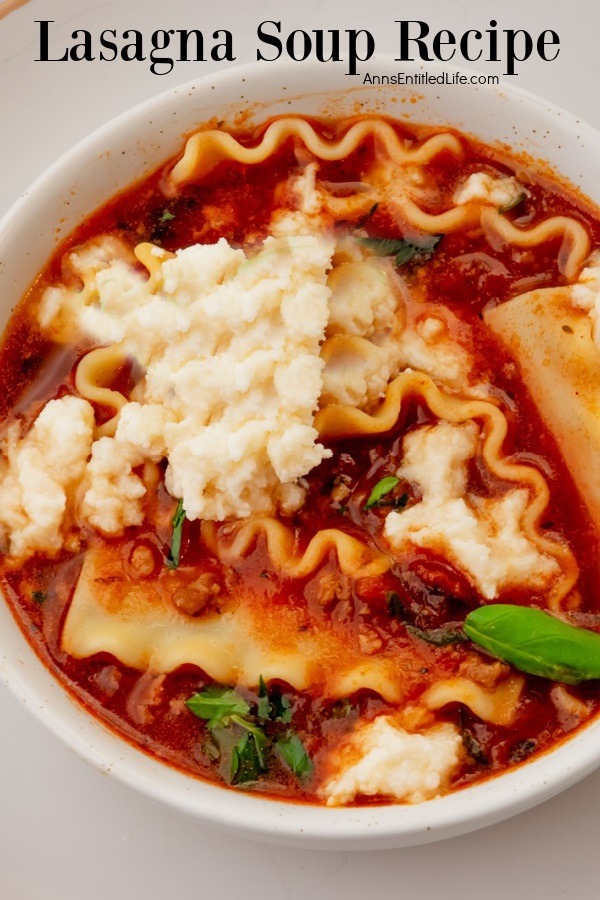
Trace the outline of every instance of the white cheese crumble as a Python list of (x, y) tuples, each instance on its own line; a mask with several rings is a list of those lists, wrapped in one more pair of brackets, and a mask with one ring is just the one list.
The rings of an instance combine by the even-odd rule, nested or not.
[(472, 367), (472, 360), (467, 350), (450, 337), (445, 323), (438, 318), (425, 318), (421, 326), (415, 329), (407, 328), (403, 334), (399, 345), (403, 366), (424, 372), (440, 384), (454, 388), (466, 388), (469, 384), (469, 377)]
[(472, 202), (485, 203), (501, 209), (512, 206), (523, 196), (528, 196), (528, 190), (513, 176), (495, 176), (482, 172), (477, 172), (472, 174), (458, 187), (453, 196), (453, 202), (457, 205), (465, 205)]
[(164, 440), (165, 417), (162, 408), (153, 404), (141, 405), (133, 401), (125, 405), (122, 411), (114, 438), (103, 437), (93, 443), (91, 459), (86, 469), (85, 492), (81, 506), (81, 516), (95, 527), (108, 534), (121, 532), (125, 527), (142, 524), (144, 515), (142, 501), (146, 491), (142, 478), (132, 470), (148, 459), (157, 462), (164, 457), (166, 451)]
[[(272, 513), (282, 487), (305, 475), (329, 453), (318, 443), (313, 421), (322, 387), (322, 361), (319, 354), (327, 322), (330, 290), (326, 282), (333, 252), (333, 242), (309, 236), (267, 239), (260, 252), (249, 258), (222, 239), (214, 245), (193, 245), (163, 260), (159, 279), (146, 277), (121, 256), (94, 274), (94, 290), (87, 305), (76, 306), (77, 292), (68, 287), (54, 289), (50, 306), (56, 311), (56, 290), (62, 291), (65, 304), (76, 314), (80, 328), (97, 342), (118, 344), (145, 367), (145, 379), (136, 389), (136, 400), (162, 408), (164, 415), (164, 448), (169, 461), (165, 485), (174, 496), (182, 498), (188, 518), (218, 519)], [(119, 430), (113, 441), (94, 448), (85, 511), (92, 522), (103, 522), (103, 530), (114, 531), (138, 516), (141, 485), (131, 469), (138, 457), (130, 440), (121, 440)], [(44, 299), (42, 310), (48, 320), (48, 305)], [(124, 510), (116, 509), (122, 493)], [(283, 491), (288, 503), (293, 493)], [(127, 406), (120, 415), (127, 419)]]
[(328, 280), (331, 292), (327, 338), (340, 336), (363, 339), (349, 348), (347, 353), (337, 353), (327, 360), (323, 376), (323, 390), (321, 396), (321, 405), (336, 403), (362, 408), (368, 407), (382, 395), (390, 379), (400, 371), (402, 355), (399, 343), (404, 321), (404, 310), (399, 282), (388, 262), (370, 256), (365, 259), (342, 260), (333, 270)]
[(397, 475), (415, 484), (422, 494), (422, 500), (401, 512), (390, 512), (386, 519), (384, 533), (394, 551), (399, 552), (413, 545), (431, 550), (447, 559), (472, 582), (485, 598), (492, 599), (508, 586), (520, 584), (542, 589), (559, 571), (555, 560), (539, 551), (523, 532), (521, 523), (529, 502), (529, 492), (525, 489), (512, 489), (499, 499), (483, 498), (466, 492), (469, 461), (477, 454), (478, 430), (474, 423), (459, 425), (441, 422), (437, 425), (420, 427), (408, 433), (403, 442), (404, 458)]
[(369, 255), (365, 258), (351, 259), (335, 265), (327, 281), (332, 290), (327, 337), (345, 336), (364, 339), (361, 346), (349, 348), (347, 353), (337, 353), (327, 360), (323, 378), (322, 406), (333, 403), (352, 406), (361, 409), (370, 409), (383, 397), (389, 381), (404, 369), (409, 368), (424, 372), (443, 385), (453, 388), (466, 388), (473, 363), (469, 352), (451, 337), (446, 321), (439, 316), (428, 316), (412, 325), (407, 322), (407, 310), (412, 303), (408, 289), (389, 261)]
[(0, 529), (13, 557), (25, 557), (37, 551), (55, 555), (62, 547), (65, 537), (65, 526), (68, 513), (72, 511), (73, 495), (83, 476), (92, 441), (94, 418), (92, 407), (87, 401), (70, 395), (47, 403), (24, 438), (20, 438), (18, 424), (8, 429), (3, 448), (5, 457), (0, 477)]
[(392, 717), (380, 716), (372, 722), (359, 726), (339, 755), (339, 770), (322, 785), (319, 792), (329, 806), (345, 805), (360, 796), (380, 796), (410, 803), (418, 803), (440, 794), (446, 789), (462, 755), (462, 739), (457, 729), (452, 724), (442, 724), (423, 733), (410, 733), (395, 724)]
[(571, 297), (574, 305), (586, 312), (592, 321), (593, 336), (596, 346), (600, 349), (600, 251), (595, 251), (589, 258), (586, 266), (582, 271), (577, 282), (571, 286)]

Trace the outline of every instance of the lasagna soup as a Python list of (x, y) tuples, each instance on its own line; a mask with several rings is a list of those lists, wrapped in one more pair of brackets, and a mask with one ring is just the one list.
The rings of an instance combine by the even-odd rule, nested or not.
[(451, 130), (412, 128), (375, 116), (328, 122), (283, 116), (252, 130), (231, 132), (210, 124), (188, 139), (179, 157), (106, 203), (64, 241), (12, 317), (1, 350), (0, 531), (3, 591), (36, 653), (87, 710), (147, 753), (203, 779), (272, 796), (328, 805), (423, 801), (492, 776), (548, 750), (596, 714), (600, 705), (600, 610), (597, 526), (600, 516), (600, 227), (592, 205), (541, 170)]

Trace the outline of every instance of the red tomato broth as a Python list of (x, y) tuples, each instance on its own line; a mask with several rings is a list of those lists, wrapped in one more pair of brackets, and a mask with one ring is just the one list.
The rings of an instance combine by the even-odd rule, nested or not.
[[(331, 557), (314, 577), (293, 580), (278, 578), (260, 539), (251, 555), (228, 566), (214, 559), (200, 541), (199, 523), (184, 522), (180, 568), (169, 576), (163, 564), (169, 550), (170, 520), (176, 504), (161, 485), (152, 521), (110, 540), (84, 527), (82, 547), (108, 547), (128, 578), (131, 548), (141, 543), (150, 548), (157, 567), (151, 578), (187, 585), (201, 572), (215, 573), (231, 591), (244, 585), (244, 601), (262, 611), (267, 627), (269, 607), (278, 607), (297, 617), (300, 629), (322, 620), (338, 634), (367, 634), (379, 653), (410, 660), (403, 703), (415, 699), (436, 680), (455, 674), (473, 649), (469, 643), (437, 647), (425, 642), (405, 626), (427, 629), (460, 622), (478, 600), (465, 578), (431, 553), (421, 550), (403, 555), (385, 575), (344, 584), (339, 596), (319, 597), (319, 583), (340, 577)], [(175, 200), (160, 191), (170, 164), (118, 195), (90, 216), (62, 243), (9, 324), (0, 353), (0, 412), (7, 423), (18, 417), (30, 423), (48, 399), (74, 391), (74, 368), (86, 347), (55, 349), (38, 330), (30, 311), (45, 288), (61, 279), (65, 251), (99, 234), (113, 233), (132, 245), (148, 239), (170, 250), (224, 238), (233, 243), (255, 243), (266, 235), (276, 187), (299, 168), (291, 140), (266, 162), (252, 167), (226, 161), (198, 184), (185, 185)], [(423, 313), (431, 302), (444, 304), (473, 332), (475, 365), (483, 380), (489, 379), (506, 403), (510, 431), (503, 449), (539, 466), (548, 480), (551, 498), (542, 527), (568, 540), (580, 567), (581, 615), (588, 626), (600, 631), (598, 536), (557, 449), (520, 379), (515, 365), (484, 328), (481, 311), (532, 287), (565, 282), (557, 268), (558, 241), (525, 252), (509, 246), (499, 252), (491, 250), (480, 228), (444, 236), (430, 260), (410, 262), (401, 271), (408, 284), (426, 292)], [(53, 562), (36, 555), (18, 568), (5, 559), (1, 576), (10, 606), (34, 650), (77, 700), (115, 731), (150, 754), (196, 776), (225, 783), (222, 763), (209, 758), (206, 726), (185, 708), (184, 701), (211, 681), (195, 666), (183, 666), (157, 683), (105, 653), (81, 660), (69, 657), (60, 647), (61, 629), (82, 563), (82, 554), (72, 557), (65, 551)], [(394, 474), (401, 460), (403, 436), (411, 425), (432, 420), (428, 410), (412, 401), (390, 434), (342, 441), (334, 446), (334, 456), (309, 474), (307, 504), (287, 523), (298, 530), (304, 547), (319, 528), (339, 528), (385, 550), (382, 510), (363, 508), (373, 486), (383, 475)], [(569, 733), (550, 698), (551, 683), (529, 676), (516, 720), (509, 728), (483, 723), (466, 708), (448, 707), (437, 716), (460, 726), (467, 749), (465, 761), (452, 786), (457, 788), (497, 773), (555, 745)], [(330, 753), (357, 722), (396, 708), (367, 690), (343, 701), (299, 693), (282, 684), (272, 686), (290, 698), (293, 710), (292, 726), (320, 771)], [(507, 215), (519, 224), (537, 221), (547, 214), (567, 214), (586, 223), (594, 245), (600, 244), (600, 224), (585, 204), (561, 186), (542, 177), (526, 184), (531, 196)], [(457, 184), (469, 173), (491, 167), (510, 173), (508, 166), (495, 162), (491, 149), (463, 139), (465, 153), (461, 161), (444, 153), (427, 167), (443, 184), (438, 212), (444, 208)], [(272, 752), (270, 772), (250, 788), (268, 796), (315, 802), (314, 780), (299, 781)], [(344, 161), (320, 164), (320, 177), (333, 181), (358, 181), (372, 160), (373, 148), (367, 141)], [(388, 214), (378, 207), (365, 224), (370, 236), (403, 237)], [(494, 495), (507, 489), (475, 464), (470, 471), (469, 488)], [(569, 690), (599, 711), (600, 689), (593, 683)], [(544, 607), (544, 598), (512, 590), (501, 599)], [(332, 487), (341, 474), (349, 480), (350, 494), (342, 503), (332, 499)], [(420, 498), (410, 486), (402, 483), (394, 493), (408, 493), (408, 504)], [(410, 131), (394, 125), (405, 138), (423, 137), (429, 130)], [(131, 371), (123, 370), (117, 388), (131, 387)], [(337, 127), (312, 122), (323, 135), (336, 133)], [(400, 606), (390, 614), (388, 594), (397, 594)], [(284, 733), (280, 725), (265, 726), (269, 737)], [(253, 704), (257, 693), (240, 688), (240, 693)], [(359, 797), (358, 803), (383, 802)]]

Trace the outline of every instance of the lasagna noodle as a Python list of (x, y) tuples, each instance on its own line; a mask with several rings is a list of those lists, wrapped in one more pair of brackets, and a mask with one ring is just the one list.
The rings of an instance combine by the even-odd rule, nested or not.
[(378, 575), (388, 570), (393, 562), (389, 556), (369, 547), (361, 541), (337, 529), (324, 529), (316, 533), (304, 551), (298, 551), (293, 531), (271, 517), (261, 517), (241, 521), (220, 527), (212, 522), (203, 522), (202, 527), (202, 536), (205, 543), (221, 560), (228, 561), (247, 556), (260, 538), (264, 539), (269, 557), (275, 569), (285, 577), (302, 578), (313, 574), (327, 559), (330, 553), (335, 553), (341, 573), (355, 578)]
[(117, 345), (113, 345), (108, 347), (95, 349), (85, 355), (77, 365), (75, 380), (75, 386), (80, 396), (89, 401), (115, 410), (115, 414), (106, 422), (95, 429), (95, 437), (114, 436), (117, 427), (120, 411), (127, 402), (126, 397), (120, 392), (107, 388), (106, 384), (114, 381), (119, 371), (128, 360), (124, 350)]
[(197, 665), (212, 679), (224, 683), (256, 687), (261, 675), (265, 680), (278, 679), (301, 691), (315, 689), (332, 698), (344, 697), (361, 689), (373, 690), (390, 702), (400, 702), (406, 690), (419, 677), (411, 656), (389, 655), (368, 656), (345, 632), (338, 632), (323, 621), (313, 623), (305, 630), (305, 611), (265, 601), (265, 609), (241, 587), (228, 601), (227, 610), (195, 619), (180, 613), (172, 606), (162, 583), (127, 581), (119, 564), (107, 551), (88, 552), (63, 628), (61, 649), (77, 659), (100, 653), (111, 654), (124, 664), (137, 669), (168, 673), (185, 664)]
[(137, 260), (147, 269), (149, 277), (148, 287), (151, 291), (155, 291), (162, 286), (162, 265), (166, 260), (175, 258), (176, 254), (165, 250), (150, 242), (142, 242), (134, 247), (134, 253)]
[(528, 229), (517, 226), (497, 211), (489, 208), (481, 211), (481, 224), (492, 245), (497, 245), (498, 249), (503, 244), (524, 248), (533, 248), (559, 237), (562, 239), (558, 260), (559, 271), (571, 280), (577, 275), (589, 253), (590, 241), (587, 231), (581, 223), (571, 217), (559, 216), (549, 218)]
[(521, 523), (524, 533), (540, 551), (555, 559), (560, 567), (562, 576), (553, 587), (548, 596), (549, 608), (556, 609), (571, 590), (578, 577), (577, 564), (568, 546), (545, 536), (539, 530), (539, 522), (549, 502), (549, 490), (543, 475), (533, 466), (514, 461), (501, 454), (508, 427), (504, 413), (490, 401), (461, 398), (440, 390), (430, 378), (422, 373), (407, 370), (395, 378), (387, 388), (385, 399), (373, 415), (351, 407), (331, 405), (320, 410), (315, 417), (315, 426), (323, 440), (328, 441), (351, 437), (382, 434), (394, 427), (401, 413), (404, 400), (413, 396), (422, 399), (434, 415), (443, 420), (454, 423), (460, 423), (472, 420), (482, 420), (485, 426), (481, 455), (489, 470), (500, 479), (526, 487), (529, 491), (531, 499)]
[(524, 685), (524, 678), (519, 675), (513, 675), (493, 688), (487, 689), (464, 677), (455, 677), (439, 681), (424, 693), (421, 700), (425, 707), (433, 711), (440, 709), (450, 704), (458, 703), (466, 706), (480, 719), (495, 725), (508, 726), (514, 722)]
[(272, 155), (290, 138), (299, 138), (307, 149), (318, 159), (330, 161), (342, 160), (356, 150), (365, 139), (373, 137), (379, 150), (389, 162), (401, 165), (424, 165), (441, 152), (446, 151), (460, 157), (463, 153), (461, 142), (453, 135), (445, 133), (435, 135), (414, 148), (407, 148), (392, 127), (381, 119), (364, 119), (351, 125), (340, 138), (332, 140), (321, 137), (309, 122), (297, 117), (283, 117), (270, 124), (258, 144), (253, 147), (243, 145), (230, 134), (220, 130), (207, 130), (196, 133), (187, 140), (182, 158), (174, 166), (169, 176), (173, 187), (178, 188), (189, 181), (199, 179), (210, 173), (222, 160), (230, 160), (249, 165), (261, 164)]
[[(62, 637), (62, 650), (77, 659), (108, 652), (126, 666), (166, 674), (185, 664), (199, 666), (213, 681), (255, 688), (260, 679), (282, 681), (299, 691), (317, 690), (326, 698), (339, 699), (365, 689), (375, 692), (391, 703), (401, 703), (420, 681), (418, 662), (409, 651), (395, 650), (387, 654), (365, 655), (347, 634), (337, 632), (324, 621), (313, 621), (308, 629), (299, 627), (304, 621), (302, 612), (268, 602), (265, 610), (241, 589), (226, 611), (196, 619), (179, 613), (166, 598), (164, 588), (152, 581), (127, 581), (118, 563), (102, 550), (88, 552), (65, 622)], [(466, 704), (481, 720), (506, 726), (514, 720), (523, 685), (522, 676), (512, 676), (493, 690), (484, 689), (467, 678), (449, 678), (431, 687), (422, 696), (420, 706), (432, 711), (452, 703)]]
[(547, 427), (556, 439), (568, 469), (596, 525), (600, 528), (600, 398), (598, 390), (600, 383), (600, 355), (593, 339), (591, 319), (573, 306), (570, 288), (547, 288), (526, 293), (485, 313), (484, 320), (518, 362), (522, 377)]
[(459, 229), (477, 220), (479, 211), (471, 205), (459, 206), (439, 214), (426, 213), (409, 198), (409, 184), (404, 184), (403, 169), (408, 166), (424, 166), (443, 151), (461, 157), (463, 152), (461, 141), (449, 133), (436, 134), (413, 148), (407, 148), (392, 127), (382, 120), (368, 119), (352, 124), (340, 138), (333, 140), (322, 138), (309, 122), (299, 118), (285, 117), (274, 122), (268, 127), (259, 143), (254, 148), (243, 145), (227, 132), (216, 130), (201, 131), (189, 138), (182, 157), (170, 172), (171, 183), (176, 190), (187, 182), (201, 178), (207, 174), (220, 162), (227, 159), (249, 165), (263, 163), (290, 138), (298, 138), (317, 159), (330, 161), (341, 160), (353, 152), (368, 138), (375, 140), (376, 162), (357, 186), (357, 191), (344, 197), (335, 197), (333, 184), (318, 190), (321, 208), (338, 218), (350, 218), (364, 212), (376, 202), (386, 201), (395, 214), (416, 230), (431, 234), (438, 234)]
[(168, 176), (175, 191), (186, 183), (209, 174), (223, 159), (250, 165), (262, 163), (278, 150), (287, 139), (298, 138), (317, 159), (330, 161), (343, 159), (356, 150), (365, 139), (373, 138), (379, 160), (363, 178), (357, 194), (335, 198), (330, 191), (321, 191), (323, 206), (336, 216), (351, 217), (358, 211), (362, 212), (374, 201), (385, 201), (397, 215), (411, 227), (427, 234), (444, 234), (480, 223), (491, 239), (522, 247), (533, 247), (560, 236), (564, 239), (559, 254), (559, 270), (568, 278), (575, 277), (589, 252), (589, 237), (583, 225), (573, 218), (562, 216), (550, 218), (529, 229), (517, 227), (507, 218), (481, 200), (473, 200), (465, 204), (456, 204), (444, 212), (432, 214), (419, 207), (399, 185), (401, 168), (408, 166), (425, 166), (440, 153), (448, 152), (460, 158), (463, 152), (461, 141), (450, 133), (440, 133), (429, 138), (413, 148), (407, 148), (392, 127), (384, 120), (368, 119), (351, 124), (342, 136), (332, 140), (321, 137), (309, 122), (297, 117), (283, 117), (270, 124), (256, 146), (243, 145), (227, 132), (212, 129), (198, 132), (187, 140), (182, 158), (175, 165)]

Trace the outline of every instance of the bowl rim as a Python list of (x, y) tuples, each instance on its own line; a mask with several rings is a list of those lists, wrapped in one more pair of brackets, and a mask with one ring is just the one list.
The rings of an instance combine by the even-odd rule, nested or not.
[[(600, 765), (600, 743), (593, 739), (600, 731), (600, 716), (546, 753), (503, 774), (421, 804), (335, 808), (292, 803), (231, 790), (194, 778), (160, 761), (132, 745), (111, 728), (84, 710), (36, 656), (37, 662), (75, 711), (86, 718), (83, 726), (76, 715), (65, 717), (60, 703), (41, 703), (34, 676), (5, 653), (4, 640), (0, 635), (0, 673), (12, 693), (33, 712), (37, 719), (68, 747), (93, 766), (152, 799), (227, 832), (283, 844), (318, 848), (362, 849), (407, 846), (447, 838), (490, 825), (544, 801), (589, 774)], [(164, 104), (195, 91), (199, 101), (210, 86), (224, 86), (255, 75), (261, 64), (250, 63), (201, 76), (156, 94), (115, 117), (76, 143), (35, 179), (0, 220), (0, 243), (54, 180), (94, 147), (107, 146), (118, 132)], [(600, 132), (575, 115), (525, 89), (501, 82), (497, 85), (478, 85), (477, 89), (486, 93), (499, 92), (544, 115), (558, 116), (587, 137), (600, 149)], [(275, 92), (286, 78), (294, 82), (311, 68), (322, 73), (322, 64), (306, 61), (301, 68), (290, 60), (270, 65)], [(454, 72), (469, 75), (484, 73), (444, 63), (402, 63), (406, 72)], [(369, 61), (369, 69), (396, 72), (399, 63), (390, 55), (379, 55)], [(10, 611), (15, 629), (21, 630)]]

